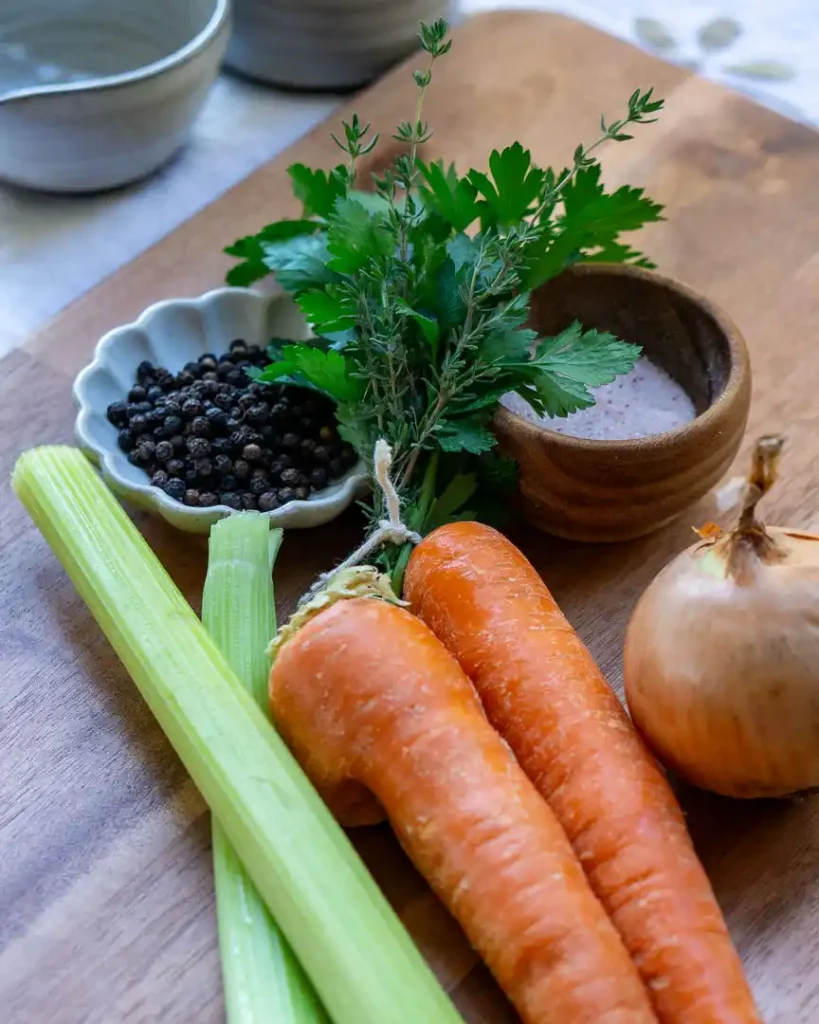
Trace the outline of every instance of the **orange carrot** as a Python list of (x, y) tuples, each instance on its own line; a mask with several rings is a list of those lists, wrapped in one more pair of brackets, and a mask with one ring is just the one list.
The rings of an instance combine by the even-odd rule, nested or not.
[(284, 738), (342, 824), (373, 823), (386, 813), (407, 853), (461, 925), (527, 1024), (657, 1024), (645, 990), (621, 941), (591, 889), (560, 825), (484, 716), (473, 687), (449, 653), (417, 618), (392, 604), (361, 598), (343, 601), (319, 613), (280, 648), (270, 678), (271, 710)]
[(405, 598), (451, 652), (476, 686), (490, 721), (510, 745), (523, 769), (549, 803), (568, 836), (594, 890), (611, 917), (650, 992), (658, 1017), (665, 1024), (744, 1024), (760, 1020), (713, 892), (693, 849), (680, 808), (668, 784), (588, 652), (530, 563), (505, 537), (487, 526), (464, 522), (444, 527), (430, 534), (412, 554), (405, 580)]

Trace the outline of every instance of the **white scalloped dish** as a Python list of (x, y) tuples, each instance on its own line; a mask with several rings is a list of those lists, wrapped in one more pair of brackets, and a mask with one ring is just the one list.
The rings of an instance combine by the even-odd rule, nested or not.
[[(135, 506), (161, 516), (170, 524), (186, 532), (207, 533), (213, 523), (234, 511), (225, 505), (200, 508), (185, 506), (151, 484), (144, 471), (130, 463), (117, 444), (117, 429), (106, 419), (109, 404), (124, 400), (135, 381), (137, 365), (145, 359), (175, 372), (207, 352), (224, 351), (233, 339), (242, 338), (250, 344), (266, 345), (272, 337), (305, 339), (310, 331), (290, 297), (282, 294), (265, 295), (239, 288), (222, 288), (195, 299), (168, 300), (149, 307), (135, 322), (110, 331), (97, 344), (92, 362), (79, 373), (73, 385), (73, 395), (79, 411), (74, 428), (78, 445), (99, 467), (104, 478), (114, 492)], [(272, 527), (305, 528), (322, 525), (339, 515), (366, 486), (366, 476), (360, 463), (332, 485), (304, 500), (296, 500), (266, 514)]]

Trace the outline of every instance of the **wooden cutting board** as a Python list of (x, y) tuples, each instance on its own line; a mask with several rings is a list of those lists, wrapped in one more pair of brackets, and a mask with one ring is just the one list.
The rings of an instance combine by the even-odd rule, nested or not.
[[(8, 1024), (219, 1021), (223, 1015), (214, 924), (208, 817), (202, 801), (56, 561), (7, 489), (15, 454), (26, 446), (72, 438), (70, 383), (100, 335), (162, 297), (194, 295), (220, 283), (228, 263), (221, 246), (267, 222), (296, 213), (284, 170), (294, 159), (329, 167), (335, 148), (322, 127), (96, 288), (2, 363), (0, 537), (3, 608), (0, 650), (3, 672), (0, 753), (0, 1007)], [(763, 430), (786, 429), (790, 439), (782, 485), (767, 505), (773, 521), (808, 526), (813, 522), (819, 463), (816, 423), (819, 378), (819, 135), (569, 19), (539, 13), (498, 13), (474, 19), (458, 30), (451, 55), (440, 65), (426, 111), (435, 130), (431, 155), (483, 167), (489, 148), (522, 139), (539, 162), (563, 164), (581, 139), (593, 139), (601, 111), (617, 117), (633, 88), (653, 85), (668, 101), (661, 121), (603, 156), (607, 181), (643, 185), (668, 207), (668, 222), (647, 230), (640, 241), (667, 274), (678, 276), (725, 306), (747, 336), (756, 382), (748, 440)], [(769, 1024), (796, 1024), (819, 1020), (819, 797), (789, 802), (736, 803), (682, 790), (691, 828)], [(690, 526), (713, 513), (706, 503), (677, 525), (639, 543), (589, 548), (523, 533), (518, 538), (615, 684), (619, 685), (621, 641), (629, 612), (641, 590), (669, 556), (690, 542)], [(386, 828), (359, 832), (358, 847), (470, 1024), (498, 1024), (516, 1019), (454, 924), (411, 868)], [(308, 581), (354, 541), (361, 523), (353, 513), (315, 533), (288, 536), (277, 574), (280, 611), (285, 614)], [(176, 580), (197, 607), (205, 568), (203, 544), (153, 520), (139, 523)], [(411, 113), (413, 86), (405, 69), (395, 72), (350, 105), (384, 132)]]

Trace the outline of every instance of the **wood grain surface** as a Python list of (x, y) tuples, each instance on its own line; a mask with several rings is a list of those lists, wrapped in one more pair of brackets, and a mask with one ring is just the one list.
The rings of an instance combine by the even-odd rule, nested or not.
[[(207, 813), (197, 793), (55, 560), (9, 492), (8, 478), (15, 456), (24, 446), (71, 439), (73, 415), (69, 384), (101, 333), (163, 297), (196, 294), (220, 283), (228, 263), (220, 247), (271, 220), (296, 213), (284, 170), (293, 159), (328, 166), (335, 156), (324, 128), (258, 172), (134, 262), (97, 287), (2, 363), (0, 532), (2, 700), (0, 751), (0, 1019), (11, 1024), (220, 1021), (223, 1017), (215, 936)], [(459, 28), (451, 54), (441, 65), (425, 112), (436, 130), (431, 155), (483, 166), (489, 147), (521, 139), (541, 162), (565, 163), (580, 138), (593, 139), (602, 110), (616, 117), (633, 88), (654, 85), (669, 105), (661, 121), (603, 156), (607, 181), (644, 185), (668, 207), (668, 221), (645, 232), (641, 242), (662, 267), (726, 307), (749, 342), (756, 383), (743, 459), (756, 432), (785, 429), (789, 438), (781, 486), (766, 504), (771, 521), (806, 526), (814, 522), (819, 466), (819, 406), (819, 135), (571, 20), (543, 14), (501, 13), (476, 19)], [(681, 790), (690, 823), (768, 1024), (807, 1024), (819, 1017), (819, 800), (742, 804)], [(516, 536), (617, 686), (626, 618), (643, 587), (671, 554), (690, 542), (689, 526), (714, 514), (707, 501), (674, 527), (628, 546), (585, 547), (521, 532)], [(365, 858), (470, 1024), (497, 1024), (515, 1020), (496, 987), (384, 828), (360, 832), (356, 840)], [(277, 577), (280, 609), (286, 613), (311, 577), (349, 547), (361, 525), (354, 514), (314, 533), (287, 536)], [(197, 607), (206, 563), (203, 544), (156, 521), (138, 521), (183, 590)], [(412, 83), (400, 69), (354, 102), (361, 114), (385, 132), (412, 110)]]

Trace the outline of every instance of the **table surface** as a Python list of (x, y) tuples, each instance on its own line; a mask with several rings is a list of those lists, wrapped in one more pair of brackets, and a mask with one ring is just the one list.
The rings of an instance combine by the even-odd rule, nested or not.
[[(194, 129), (191, 142), (169, 167), (146, 181), (117, 192), (97, 196), (63, 197), (27, 193), (0, 185), (0, 356), (23, 343), (28, 335), (111, 272), (122, 266), (326, 117), (338, 102), (337, 96), (294, 96), (223, 75), (217, 82)], [(548, 8), (563, 11), (748, 94), (796, 119), (819, 123), (819, 5), (812, 0), (700, 0), (671, 4), (656, 0), (559, 0)], [(544, 0), (461, 0), (464, 14), (497, 7), (545, 7)]]
[[(273, 219), (298, 212), (286, 186), (288, 161), (326, 167), (335, 149), (322, 126), (90, 292), (0, 363), (7, 396), (0, 405), (0, 580), (4, 617), (0, 627), (0, 827), (5, 855), (0, 860), (0, 1005), (9, 1024), (110, 1024), (115, 1021), (218, 1021), (222, 1018), (206, 808), (56, 560), (9, 491), (9, 470), (20, 447), (70, 439), (73, 419), (69, 385), (100, 333), (162, 296), (201, 293), (221, 279), (229, 260), (220, 252), (225, 240), (257, 228), (262, 209)], [(765, 504), (772, 521), (806, 527), (815, 521), (818, 365), (814, 357), (819, 322), (819, 134), (566, 18), (507, 13), (462, 26), (424, 112), (437, 129), (428, 154), (468, 166), (484, 159), (487, 148), (523, 139), (541, 164), (562, 164), (587, 126), (638, 83), (654, 83), (669, 105), (659, 122), (603, 155), (609, 184), (635, 183), (667, 205), (668, 221), (647, 228), (640, 242), (668, 274), (683, 279), (729, 310), (748, 340), (756, 388), (742, 462), (755, 435), (786, 426), (790, 437), (781, 483)], [(741, 803), (685, 789), (680, 796), (697, 845), (744, 961), (767, 1024), (809, 1024), (819, 1018), (819, 800)], [(621, 646), (627, 618), (640, 592), (669, 556), (691, 542), (690, 527), (714, 516), (707, 502), (668, 528), (637, 543), (602, 547), (574, 545), (523, 531), (514, 534), (615, 686), (619, 686)], [(470, 1024), (507, 1024), (509, 1009), (452, 921), (409, 865), (386, 828), (359, 830), (356, 841), (379, 882)], [(324, 530), (288, 534), (277, 568), (277, 596), (284, 615), (314, 577), (354, 544), (361, 522), (351, 513)], [(139, 525), (187, 597), (198, 606), (205, 566), (203, 543), (139, 515)], [(402, 68), (354, 102), (360, 113), (385, 134), (412, 104), (414, 86)]]

